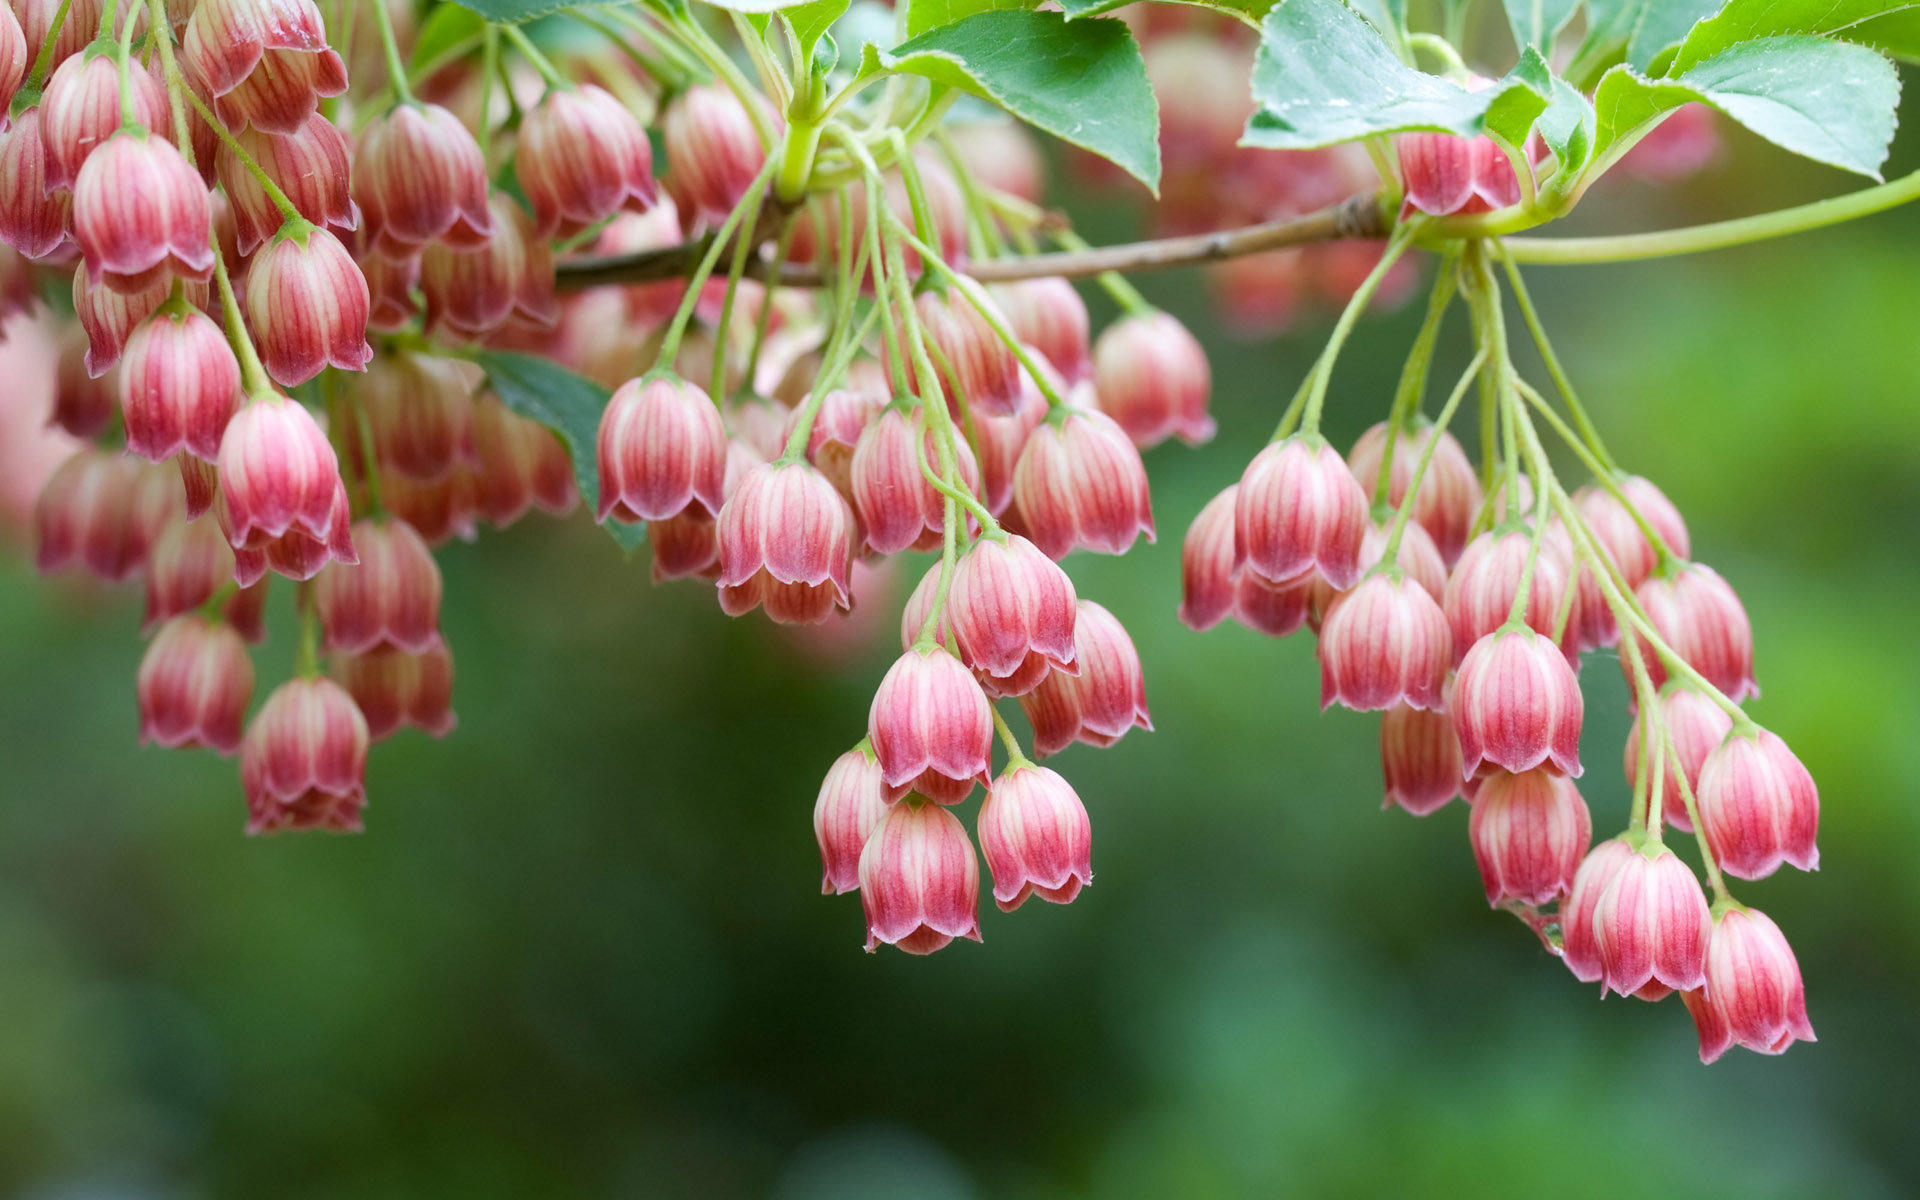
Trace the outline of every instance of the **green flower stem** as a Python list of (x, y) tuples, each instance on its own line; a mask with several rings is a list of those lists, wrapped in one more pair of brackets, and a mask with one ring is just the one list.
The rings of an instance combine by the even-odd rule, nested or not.
[[(195, 157), (183, 94), (189, 91), (175, 57), (171, 27), (168, 21), (165, 0), (149, 0), (149, 20), (155, 31), (154, 40), (157, 46), (168, 94), (175, 142), (189, 163), (193, 165)], [(212, 239), (218, 254), (218, 237)], [(52, 46), (52, 36), (46, 45)], [(63, 2), (62, 13), (67, 8)]]
[(1417, 222), (1410, 222), (1395, 229), (1375, 266), (1356, 290), (1338, 319), (1327, 344), (1311, 372), (1312, 386), (1307, 398), (1303, 421), (1304, 432), (1317, 433), (1332, 368), (1361, 311), (1368, 305), (1388, 271), (1411, 244), (1419, 226)]
[[(1107, 271), (1095, 276), (1096, 281), (1108, 294), (1125, 314), (1142, 317), (1150, 316), (1159, 311), (1134, 285), (1118, 272)], [(1055, 240), (1065, 249), (1076, 251), (1092, 250), (1091, 244), (1067, 227), (1054, 233)]]
[(317, 614), (312, 581), (299, 584), (296, 603), (300, 623), (294, 674), (302, 678), (310, 679), (321, 675), (319, 654), (320, 638), (320, 624)]
[(1426, 312), (1404, 366), (1390, 410), (1381, 465), (1373, 492), (1373, 502), (1377, 505), (1387, 503), (1390, 493), (1391, 471), (1399, 435), (1423, 402), (1439, 331), (1457, 289), (1457, 258), (1449, 255), (1438, 270)]
[(61, 33), (71, 11), (72, 0), (62, 0), (54, 14), (43, 42), (37, 53), (28, 76), (20, 91), (21, 96), (37, 95), (51, 68), (53, 55)]
[(1662, 568), (1675, 561), (1677, 557), (1664, 539), (1618, 484), (1618, 472), (1602, 463), (1595, 455), (1552, 409), (1544, 396), (1525, 382), (1519, 382), (1518, 389), (1589, 469), (1601, 485), (1623, 506), (1656, 553), (1658, 562)]
[(622, 55), (636, 65), (668, 93), (683, 92), (702, 73), (675, 47), (671, 57), (658, 39), (643, 34), (639, 35), (655, 53), (650, 53), (633, 44), (620, 29), (594, 15), (590, 9), (572, 8), (564, 10), (568, 16), (602, 35)]
[(1031, 761), (1026, 757), (1020, 744), (1001, 714), (997, 705), (989, 705), (995, 728), (1008, 755), (1005, 771), (1009, 772), (1020, 767), (1027, 767), (1032, 765)]
[(560, 74), (554, 65), (525, 32), (516, 24), (509, 23), (498, 26), (504, 35), (539, 74), (550, 89), (561, 90), (572, 90), (573, 84)]
[[(778, 109), (786, 110), (798, 94), (772, 56), (763, 37), (748, 23), (742, 13), (730, 8), (727, 12), (741, 45), (746, 51), (760, 78), (763, 92), (774, 100)], [(802, 76), (797, 85), (804, 88), (807, 82)]]
[[(140, 127), (131, 84), (133, 32), (138, 23), (138, 8), (130, 8), (123, 26), (117, 28), (115, 51), (119, 82), (119, 106), (123, 128)], [(105, 29), (116, 30), (115, 23), (119, 16), (117, 0), (109, 0), (105, 16)]]
[(925, 242), (930, 244), (939, 242), (939, 231), (932, 214), (922, 176), (900, 129), (888, 130), (888, 138), (908, 199), (916, 235)]
[(1677, 229), (1619, 236), (1549, 239), (1516, 238), (1505, 242), (1504, 252), (1513, 263), (1553, 265), (1633, 261), (1727, 248), (1817, 229), (1885, 211), (1920, 198), (1920, 170), (1903, 177), (1845, 195), (1759, 215)]
[(182, 87), (172, 90), (172, 67), (168, 69), (170, 89), (183, 96), (246, 170), (261, 186), (264, 192), (282, 215), (284, 223), (297, 227), (309, 225), (296, 206), (259, 163), (237, 140), (215, 116), (197, 95), (181, 81)]
[(491, 138), (492, 126), (491, 115), (500, 57), (500, 26), (490, 22), (485, 25), (482, 40), (482, 52), (476, 140), (490, 179), (493, 171), (492, 143)]
[(1414, 504), (1440, 438), (1464, 397), (1488, 361), (1487, 350), (1482, 346), (1450, 394), (1436, 419), (1434, 427), (1409, 480), (1409, 487), (1396, 514), (1380, 561), (1390, 566), (1397, 563), (1397, 555), (1404, 531), (1410, 519)]
[[(750, 388), (755, 384), (763, 351), (767, 341), (774, 311), (773, 293), (770, 288), (763, 296), (749, 349), (744, 378)], [(792, 241), (798, 228), (798, 221), (791, 214), (783, 221), (775, 246), (775, 251), (771, 264), (771, 276), (777, 278), (790, 253)]]
[(376, 3), (371, 6), (374, 12), (387, 65), (390, 85), (401, 103), (414, 103), (415, 99), (411, 90), (405, 65), (399, 50), (390, 15), (383, 3)]
[(1517, 265), (1501, 243), (1496, 241), (1495, 248), (1506, 270), (1516, 301), (1549, 374), (1566, 403), (1577, 427), (1598, 459), (1610, 469), (1617, 469), (1611, 456), (1604, 447), (1598, 431), (1572, 387), (1571, 381), (1550, 341)]
[(1407, 35), (1406, 42), (1409, 48), (1419, 51), (1426, 51), (1440, 61), (1448, 75), (1464, 77), (1468, 73), (1465, 63), (1457, 50), (1447, 39), (1435, 34), (1416, 32)]
[(931, 137), (961, 189), (968, 216), (969, 255), (979, 260), (1005, 254), (1005, 242), (993, 217), (992, 204), (972, 171), (968, 169), (963, 158), (946, 128), (936, 128)]
[[(760, 137), (763, 147), (772, 148), (779, 140), (779, 135), (761, 102), (760, 96), (737, 66), (691, 14), (683, 10), (666, 12), (663, 16), (668, 27), (680, 35), (686, 48), (700, 60), (735, 96), (743, 106)], [(651, 32), (636, 16), (619, 7), (608, 7), (604, 11), (613, 18), (639, 31)]]
[(745, 213), (751, 211), (757, 214), (772, 174), (774, 163), (770, 157), (736, 206), (715, 233), (695, 271), (689, 276), (681, 304), (660, 346), (655, 370), (671, 369), (698, 304), (703, 286), (717, 264), (720, 255), (738, 231), (743, 240), (751, 240), (751, 231), (741, 229)]
[(1704, 832), (1704, 826), (1693, 789), (1680, 762), (1678, 751), (1671, 738), (1666, 738), (1666, 746), (1675, 784), (1679, 789), (1685, 810), (1693, 829), (1716, 909), (1735, 903), (1726, 886), (1718, 863)]
[[(765, 191), (761, 190), (756, 196), (751, 216), (746, 219), (741, 235), (736, 238), (720, 312), (715, 327), (716, 349), (712, 363), (710, 395), (717, 401), (723, 396), (725, 389), (727, 338), (735, 302), (748, 259), (757, 242), (750, 232), (758, 227), (764, 205)], [(762, 299), (770, 305), (772, 298), (770, 293)]]
[(274, 389), (248, 333), (223, 259), (216, 249), (215, 262), (215, 280), (223, 309), (228, 339), (235, 349), (242, 371), (244, 385), (250, 397), (256, 397), (261, 394), (274, 394)]

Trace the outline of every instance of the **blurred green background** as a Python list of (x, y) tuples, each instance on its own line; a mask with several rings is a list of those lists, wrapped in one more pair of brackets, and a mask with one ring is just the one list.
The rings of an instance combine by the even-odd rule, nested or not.
[[(1072, 905), (984, 915), (985, 939), (924, 959), (862, 953), (858, 898), (820, 898), (809, 815), (820, 774), (862, 731), (908, 575), (871, 594), (851, 636), (824, 637), (721, 617), (701, 586), (657, 588), (584, 521), (540, 521), (443, 552), (461, 728), (443, 743), (405, 733), (372, 755), (367, 835), (248, 840), (232, 762), (135, 746), (138, 598), (35, 577), (16, 547), (0, 574), (0, 1192), (41, 1197), (686, 1195), (802, 1198), (1475, 1194), (1485, 1196), (1877, 1196), (1919, 1192), (1920, 897), (1915, 885), (1920, 759), (1920, 408), (1916, 408), (1919, 211), (1780, 243), (1666, 263), (1532, 272), (1546, 317), (1620, 459), (1659, 482), (1688, 515), (1697, 552), (1739, 587), (1754, 620), (1764, 697), (1752, 711), (1800, 751), (1823, 788), (1822, 868), (1735, 889), (1775, 917), (1797, 947), (1820, 1041), (1771, 1060), (1738, 1051), (1704, 1069), (1682, 1006), (1597, 998), (1482, 898), (1458, 804), (1424, 821), (1379, 809), (1374, 717), (1319, 712), (1312, 641), (1271, 642), (1233, 626), (1195, 637), (1175, 623), (1180, 538), (1193, 513), (1253, 454), (1316, 348), (1324, 320), (1270, 345), (1216, 344), (1218, 440), (1150, 454), (1161, 540), (1120, 560), (1075, 556), (1075, 582), (1128, 623), (1144, 657), (1157, 731), (1058, 757), (1095, 819), (1097, 884)], [(1748, 212), (1853, 186), (1736, 134), (1722, 165), (1665, 196), (1629, 183), (1594, 198), (1575, 225), (1627, 229)], [(1416, 312), (1364, 322), (1334, 382), (1328, 423), (1343, 444), (1381, 414)], [(1624, 824), (1622, 687), (1608, 655), (1588, 660), (1587, 794), (1601, 835)], [(1203, 331), (1213, 327), (1195, 277), (1176, 273), (1140, 282)], [(291, 662), (283, 585), (262, 681)], [(1081, 211), (1092, 234), (1123, 235), (1135, 216), (1120, 205)]]

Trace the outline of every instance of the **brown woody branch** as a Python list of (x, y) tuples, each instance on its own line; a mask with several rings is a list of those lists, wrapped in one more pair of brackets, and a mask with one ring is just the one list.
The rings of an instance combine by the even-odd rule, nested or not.
[[(1127, 273), (1201, 264), (1307, 244), (1343, 240), (1384, 238), (1390, 230), (1375, 193), (1364, 193), (1303, 216), (1217, 232), (1066, 251), (983, 260), (969, 264), (968, 275), (987, 283), (1048, 276), (1083, 277), (1113, 271)], [(563, 290), (577, 290), (601, 285), (665, 280), (684, 276), (694, 269), (711, 245), (703, 237), (671, 247), (623, 255), (573, 258), (557, 265), (557, 286)], [(780, 268), (778, 284), (793, 287), (818, 287), (827, 277), (815, 266), (789, 263)], [(771, 263), (759, 261), (750, 265), (747, 273), (766, 282), (772, 275)]]

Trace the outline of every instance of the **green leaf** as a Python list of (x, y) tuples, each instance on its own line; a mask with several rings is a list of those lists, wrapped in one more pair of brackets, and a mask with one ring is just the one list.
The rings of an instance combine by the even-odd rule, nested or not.
[[(1250, 25), (1257, 25), (1260, 19), (1273, 7), (1275, 0), (1173, 0), (1176, 2), (1220, 12), (1239, 19)], [(1136, 0), (1060, 0), (1060, 5), (1070, 20), (1109, 13), (1136, 2)]]
[(1253, 95), (1259, 106), (1242, 139), (1244, 145), (1286, 150), (1315, 148), (1380, 134), (1429, 129), (1468, 137), (1491, 132), (1518, 146), (1548, 102), (1552, 76), (1540, 54), (1530, 48), (1511, 73), (1488, 88), (1473, 93), (1443, 78), (1422, 72), (1399, 61), (1379, 31), (1339, 0), (1286, 0), (1267, 17), (1253, 74)]
[(1624, 65), (1609, 70), (1596, 92), (1597, 149), (1602, 152), (1655, 118), (1688, 102), (1705, 102), (1770, 141), (1804, 157), (1878, 179), (1894, 132), (1899, 94), (1898, 75), (1889, 60), (1864, 47), (1806, 35), (1788, 35), (1739, 43), (1672, 79), (1650, 80)]
[(1634, 27), (1646, 5), (1646, 0), (1585, 0), (1586, 32), (1574, 56), (1574, 62), (1598, 67), (1617, 62), (1624, 56)]
[[(537, 356), (511, 352), (481, 351), (474, 359), (486, 373), (492, 390), (510, 410), (546, 425), (564, 441), (572, 460), (579, 492), (589, 513), (598, 511), (597, 433), (610, 393), (598, 384)], [(608, 521), (603, 526), (624, 549), (631, 550), (644, 541), (645, 525)]]
[(408, 67), (415, 70), (434, 61), (462, 43), (478, 37), (485, 31), (486, 22), (477, 12), (456, 2), (436, 6), (420, 28), (415, 40)]
[(1653, 68), (1667, 50), (1679, 44), (1697, 22), (1718, 10), (1724, 0), (1643, 0), (1627, 44), (1627, 62), (1644, 71)]
[(597, 7), (625, 3), (627, 0), (453, 0), (457, 4), (490, 21), (503, 24), (520, 24), (548, 15), (569, 7)]
[(1671, 70), (1681, 73), (1739, 43), (1766, 37), (1796, 34), (1821, 35), (1874, 47), (1907, 57), (1920, 56), (1920, 3), (1891, 3), (1887, 0), (1730, 0), (1718, 13), (1698, 23), (1682, 43)]
[(1113, 161), (1157, 193), (1159, 182), (1158, 108), (1138, 46), (1124, 23), (1110, 19), (1080, 20), (1070, 25), (1059, 12), (1002, 10), (981, 12), (914, 37), (889, 51), (868, 45), (862, 72), (881, 69), (922, 76), (991, 100), (1031, 125)]
[(792, 27), (796, 37), (805, 52), (810, 53), (818, 42), (847, 11), (851, 0), (809, 0), (786, 10), (782, 14)]
[(1551, 49), (1555, 37), (1571, 19), (1580, 6), (1580, 0), (1503, 0), (1506, 14), (1517, 47), (1531, 46), (1544, 53)]
[(951, 24), (980, 12), (1034, 8), (1039, 0), (907, 0), (905, 35), (910, 38), (939, 27)]
[(1596, 137), (1596, 117), (1594, 107), (1582, 93), (1564, 80), (1556, 78), (1552, 81), (1551, 101), (1535, 123), (1535, 130), (1556, 159), (1556, 178), (1572, 180), (1584, 168), (1594, 152)]

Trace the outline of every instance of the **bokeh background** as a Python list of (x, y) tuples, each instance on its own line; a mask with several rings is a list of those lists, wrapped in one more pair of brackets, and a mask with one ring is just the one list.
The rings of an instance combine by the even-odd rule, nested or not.
[[(445, 742), (405, 733), (373, 754), (366, 835), (247, 840), (233, 763), (135, 745), (138, 597), (35, 576), (17, 543), (0, 567), (0, 1193), (37, 1197), (768, 1196), (787, 1198), (1475, 1194), (1483, 1196), (1894, 1196), (1920, 1192), (1920, 883), (1920, 685), (1920, 356), (1920, 211), (1780, 243), (1671, 262), (1531, 272), (1547, 320), (1619, 458), (1659, 482), (1687, 513), (1697, 552), (1738, 586), (1754, 619), (1764, 696), (1752, 712), (1793, 742), (1823, 788), (1822, 868), (1736, 889), (1775, 917), (1798, 948), (1820, 1041), (1771, 1060), (1739, 1051), (1704, 1069), (1682, 1006), (1597, 998), (1481, 896), (1459, 804), (1423, 821), (1380, 809), (1374, 718), (1318, 711), (1313, 645), (1225, 627), (1197, 637), (1175, 623), (1181, 532), (1257, 448), (1317, 347), (1324, 320), (1262, 344), (1219, 340), (1197, 279), (1177, 272), (1140, 283), (1213, 341), (1220, 437), (1200, 451), (1168, 446), (1150, 455), (1161, 541), (1118, 560), (1075, 556), (1075, 582), (1126, 621), (1142, 650), (1157, 731), (1058, 757), (1094, 815), (1098, 883), (1072, 905), (984, 915), (985, 939), (924, 959), (862, 953), (858, 898), (820, 898), (809, 814), (820, 774), (861, 733), (870, 693), (889, 659), (904, 574), (870, 592), (857, 621), (827, 637), (723, 618), (700, 586), (658, 588), (583, 519), (539, 521), (442, 552), (461, 728)], [(1608, 184), (1573, 224), (1623, 230), (1748, 212), (1853, 186), (1732, 132), (1718, 165), (1678, 188)], [(1362, 324), (1334, 382), (1328, 424), (1343, 444), (1381, 414), (1417, 314), (1403, 310)], [(1624, 696), (1610, 655), (1589, 659), (1585, 791), (1602, 835), (1624, 824)], [(1096, 241), (1137, 229), (1140, 209), (1103, 193), (1077, 209)], [(262, 681), (291, 663), (283, 586)]]

